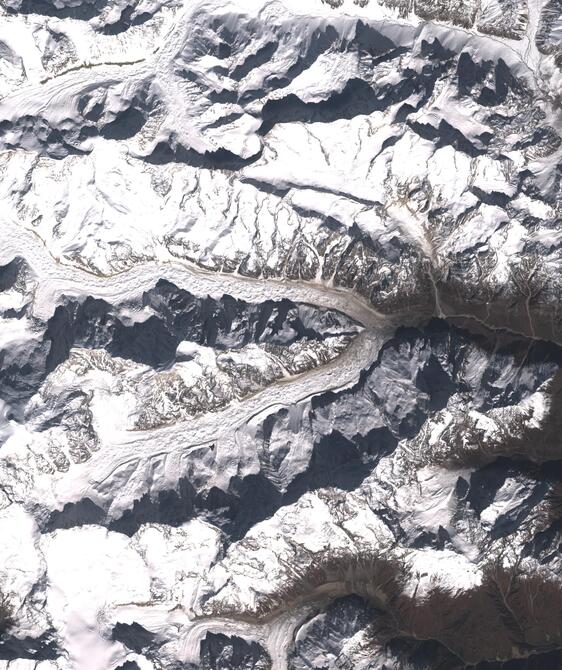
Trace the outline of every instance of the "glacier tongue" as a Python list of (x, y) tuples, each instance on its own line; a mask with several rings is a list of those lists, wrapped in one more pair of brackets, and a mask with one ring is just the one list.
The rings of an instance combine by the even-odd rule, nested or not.
[(0, 670), (346, 670), (462, 668), (559, 668), (562, 664), (562, 471), (561, 181), (562, 9), (556, 0), (245, 0), (0, 0)]

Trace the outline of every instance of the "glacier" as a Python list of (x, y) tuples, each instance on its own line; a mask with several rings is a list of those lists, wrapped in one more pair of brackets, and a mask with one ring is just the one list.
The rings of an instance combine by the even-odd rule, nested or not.
[(562, 6), (559, 0), (226, 0), (0, 0), (0, 670), (483, 670), (562, 667), (562, 270)]

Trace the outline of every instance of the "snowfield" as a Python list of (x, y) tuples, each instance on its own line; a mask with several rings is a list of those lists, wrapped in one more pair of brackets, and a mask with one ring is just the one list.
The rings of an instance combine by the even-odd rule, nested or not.
[(0, 0), (0, 670), (376, 670), (380, 668), (495, 668), (512, 659), (521, 668), (562, 666), (561, 498), (562, 334), (561, 310), (562, 11), (555, 0), (244, 0)]

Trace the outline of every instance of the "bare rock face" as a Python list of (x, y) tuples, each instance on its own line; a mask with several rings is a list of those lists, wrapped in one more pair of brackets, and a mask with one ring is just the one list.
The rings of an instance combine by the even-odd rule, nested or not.
[(0, 0), (0, 667), (45, 670), (319, 670), (559, 668), (562, 662), (562, 326), (561, 315), (562, 17), (560, 2), (531, 0), (251, 0), (241, 4), (204, 0)]

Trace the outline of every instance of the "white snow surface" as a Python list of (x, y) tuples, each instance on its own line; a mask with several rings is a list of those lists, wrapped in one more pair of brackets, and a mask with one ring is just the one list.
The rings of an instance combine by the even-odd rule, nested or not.
[[(477, 520), (453, 525), (457, 480), (471, 472), (424, 462), (419, 441), (403, 439), (355, 491), (323, 486), (283, 505), (230, 544), (211, 514), (174, 525), (145, 521), (129, 536), (94, 523), (45, 530), (51, 516), (87, 499), (102, 510), (109, 525), (145, 498), (175, 488), (183, 476), (224, 494), (231, 482), (266, 471), (259, 441), (280, 458), (272, 488), (284, 495), (313, 453), (305, 421), (312, 397), (353, 387), (377, 357), (398, 323), (414, 321), (417, 292), (435, 293), (428, 314), (443, 315), (436, 279), (461, 268), (470, 292), (475, 285), (509, 303), (521, 270), (544, 281), (536, 290), (537, 302), (560, 289), (560, 205), (555, 170), (562, 156), (562, 144), (526, 146), (527, 129), (537, 123), (556, 134), (562, 127), (553, 99), (562, 89), (554, 52), (539, 51), (534, 39), (543, 2), (531, 0), (503, 34), (501, 2), (482, 0), (469, 27), (446, 15), (427, 21), (394, 2), (147, 0), (135, 4), (134, 16), (145, 17), (122, 31), (102, 29), (117, 21), (127, 3), (113, 1), (88, 20), (36, 11), (9, 12), (14, 3), (0, 2), (0, 266), (22, 257), (26, 275), (0, 294), (0, 351), (9, 365), (42, 342), (41, 327), (67, 299), (91, 296), (122, 306), (120, 316), (127, 325), (147, 323), (155, 312), (141, 303), (143, 293), (164, 278), (200, 297), (229, 295), (253, 303), (284, 299), (340, 311), (359, 325), (350, 341), (330, 332), (326, 345), (292, 347), (294, 369), (257, 343), (226, 351), (184, 340), (176, 352), (185, 359), (162, 371), (91, 348), (72, 349), (68, 358), (40, 382), (25, 407), (25, 422), (13, 418), (12, 397), (0, 398), (0, 586), (15, 614), (9, 633), (15, 639), (50, 637), (60, 654), (56, 660), (0, 659), (0, 670), (115, 670), (128, 660), (155, 670), (198, 660), (199, 645), (209, 630), (258, 641), (270, 656), (273, 670), (285, 670), (295, 629), (328, 598), (346, 594), (344, 581), (309, 588), (308, 576), (322, 559), (350, 560), (367, 553), (403, 562), (413, 575), (404, 592), (422, 599), (435, 585), (462, 591), (481, 585), (483, 534), (528, 494), (528, 482), (509, 476)], [(388, 91), (399, 91), (407, 72), (422, 78), (428, 44), (454, 54), (468, 53), (479, 63), (504, 64), (528, 97), (506, 99), (498, 108), (511, 120), (497, 151), (487, 138), (499, 136), (485, 105), (459, 95), (459, 76), (453, 68), (437, 75), (429, 96), (421, 83), (405, 99), (380, 102)], [(66, 417), (82, 411), (88, 418), (88, 459), (68, 461), (76, 428), (41, 425), (34, 414), (55, 407)], [(395, 511), (405, 533), (446, 530), (451, 543), (446, 549), (401, 547), (377, 508)], [(157, 653), (137, 653), (111, 637), (117, 623), (145, 626), (161, 643)], [(174, 377), (197, 399), (226, 388), (227, 401), (207, 411), (187, 412), (167, 394)], [(324, 104), (356, 96), (345, 88), (358, 82), (377, 87), (378, 99), (333, 118)], [(429, 453), (459, 417), (458, 397), (422, 433)], [(356, 416), (352, 400), (348, 415), (331, 428), (347, 440), (378, 427), (378, 416)], [(359, 24), (373, 30), (390, 60), (343, 47), (354, 39)], [(415, 409), (404, 388), (389, 377), (380, 408)], [(543, 389), (520, 403), (537, 429), (550, 408)], [(469, 411), (478, 429), (494, 438), (507, 415)], [(142, 112), (140, 128), (122, 137), (106, 129), (131, 109)], [(287, 410), (288, 433), (261, 434), (264, 417)], [(476, 386), (485, 373), (486, 359), (474, 353), (465, 374)], [(529, 279), (524, 333), (537, 338)], [(519, 175), (528, 170), (536, 177), (537, 189), (520, 190)], [(153, 401), (166, 419), (140, 425)], [(236, 37), (226, 58), (219, 58), (219, 45), (229, 31)], [(562, 31), (562, 18), (553, 22), (548, 39), (556, 45)], [(359, 286), (376, 265), (375, 293)], [(331, 45), (315, 54), (315, 39), (333, 33)], [(230, 391), (245, 374), (253, 383), (247, 392)], [(258, 55), (273, 42), (276, 48), (266, 58)], [(265, 131), (271, 109), (280, 115)], [(408, 124), (396, 121), (409, 106)], [(497, 384), (509, 386), (511, 370)], [(162, 147), (174, 157), (159, 160)]]

